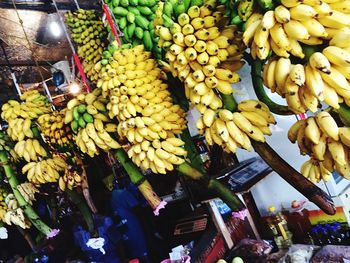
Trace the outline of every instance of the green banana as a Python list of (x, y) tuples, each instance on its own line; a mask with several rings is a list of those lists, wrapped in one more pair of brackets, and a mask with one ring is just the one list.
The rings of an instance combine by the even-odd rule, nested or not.
[(243, 21), (247, 21), (247, 20), (251, 15), (253, 12), (254, 5), (254, 1), (252, 0), (242, 0), (238, 5), (238, 14)]

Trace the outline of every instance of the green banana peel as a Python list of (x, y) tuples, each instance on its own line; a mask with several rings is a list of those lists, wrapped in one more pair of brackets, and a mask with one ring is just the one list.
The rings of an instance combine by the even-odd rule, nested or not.
[(269, 144), (255, 141), (251, 140), (254, 149), (269, 166), (276, 172), (286, 181), (298, 191), (319, 207), (323, 211), (327, 214), (331, 215), (335, 214), (336, 210), (335, 206), (330, 196), (302, 175), (292, 167), (271, 148)]
[(272, 101), (266, 93), (264, 89), (262, 77), (261, 73), (262, 71), (262, 62), (259, 60), (255, 60), (251, 59), (251, 73), (253, 84), (254, 89), (257, 96), (259, 100), (263, 102), (269, 107), (270, 111), (276, 114), (281, 115), (293, 115), (296, 113), (294, 113), (286, 106), (280, 105)]
[(9, 161), (7, 154), (5, 151), (0, 151), (0, 161), (4, 170), (10, 186), (19, 205), (19, 206), (23, 208), (24, 212), (27, 217), (36, 228), (39, 231), (47, 237), (50, 238), (55, 236), (58, 232), (58, 230), (53, 230), (42, 221), (34, 210), (30, 204), (28, 204), (16, 187), (20, 184), (19, 183), (10, 164), (8, 163)]
[(339, 109), (333, 111), (337, 112), (341, 120), (345, 126), (350, 127), (350, 107), (345, 104), (346, 103), (341, 103)]

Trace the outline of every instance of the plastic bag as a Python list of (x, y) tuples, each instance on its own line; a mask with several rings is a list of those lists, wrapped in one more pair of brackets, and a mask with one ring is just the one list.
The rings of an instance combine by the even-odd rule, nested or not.
[(328, 245), (324, 247), (312, 258), (311, 263), (343, 263), (348, 261), (346, 260), (350, 260), (350, 246), (340, 246)]
[(244, 239), (240, 241), (240, 242), (233, 251), (233, 253), (237, 256), (245, 258), (266, 257), (271, 251), (273, 247), (267, 242), (263, 240), (260, 241), (252, 239)]
[(319, 248), (320, 247), (309, 245), (303, 245), (295, 244), (297, 245), (292, 245), (289, 249), (287, 253), (284, 257), (280, 259), (278, 263), (309, 263), (313, 255)]

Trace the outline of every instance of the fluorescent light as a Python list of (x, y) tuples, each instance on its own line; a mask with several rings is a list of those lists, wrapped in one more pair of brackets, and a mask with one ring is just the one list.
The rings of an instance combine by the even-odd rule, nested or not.
[(49, 27), (52, 35), (57, 38), (61, 36), (62, 32), (61, 26), (60, 26), (58, 22), (54, 21), (53, 21), (49, 23)]
[(80, 85), (79, 85), (75, 82), (74, 82), (70, 85), (70, 89), (69, 87), (71, 93), (75, 94), (79, 92), (81, 90)]

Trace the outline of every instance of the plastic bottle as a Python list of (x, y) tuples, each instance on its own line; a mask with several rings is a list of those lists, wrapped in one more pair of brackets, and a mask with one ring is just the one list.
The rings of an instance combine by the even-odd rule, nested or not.
[(271, 206), (268, 210), (270, 214), (267, 222), (268, 222), (269, 227), (274, 237), (275, 242), (279, 249), (285, 249), (291, 246), (292, 244), (292, 234), (288, 229), (287, 225), (287, 221), (283, 214), (279, 212), (277, 214), (275, 211), (275, 207)]

